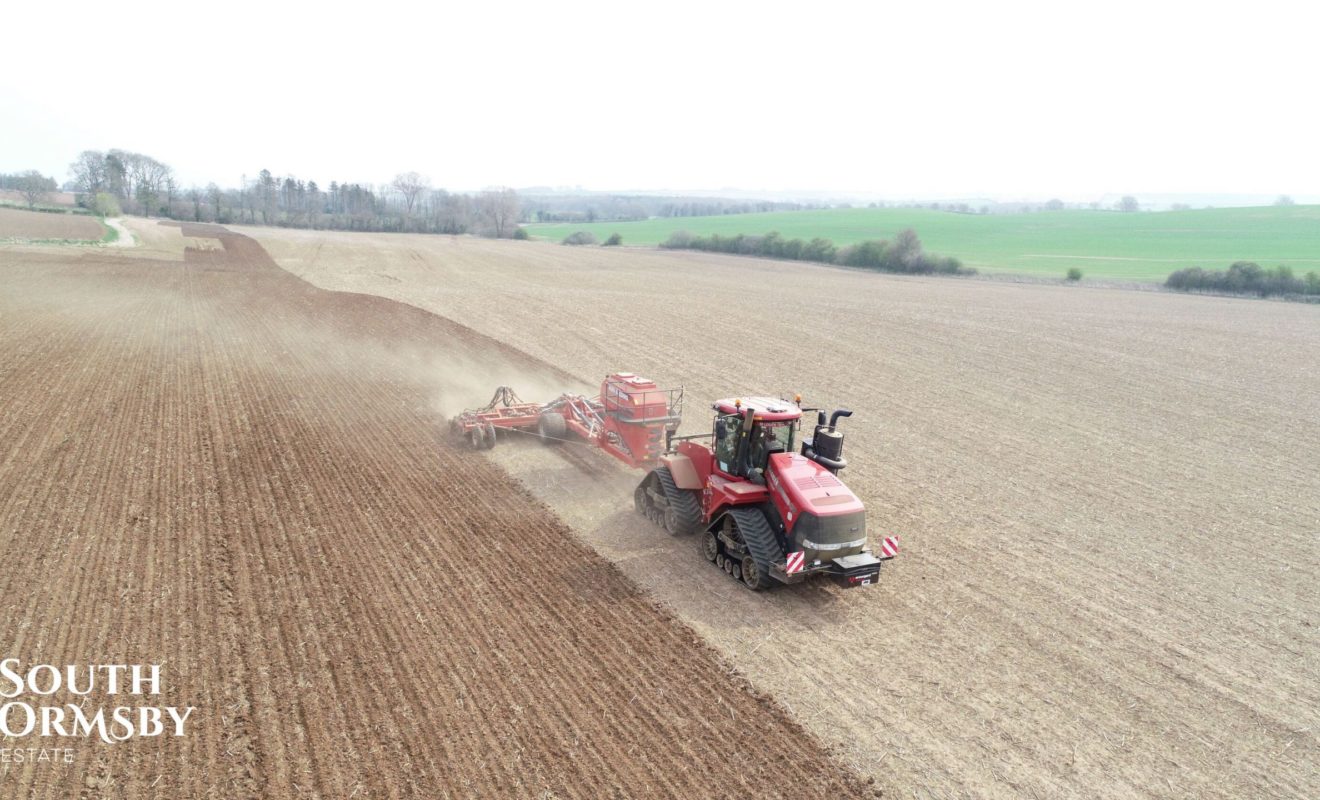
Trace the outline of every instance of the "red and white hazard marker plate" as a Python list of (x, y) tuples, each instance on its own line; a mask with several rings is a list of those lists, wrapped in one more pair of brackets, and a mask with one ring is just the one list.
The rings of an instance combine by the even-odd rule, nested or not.
[(899, 551), (898, 537), (885, 537), (881, 544), (882, 558), (891, 558), (897, 555)]
[(786, 573), (790, 575), (795, 574), (802, 571), (804, 567), (804, 560), (805, 556), (803, 551), (797, 551), (788, 554), (786, 562)]

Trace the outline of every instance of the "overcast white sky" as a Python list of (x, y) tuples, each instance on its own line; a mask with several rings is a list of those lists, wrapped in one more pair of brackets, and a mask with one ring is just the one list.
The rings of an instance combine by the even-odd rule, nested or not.
[(1103, 2), (834, 2), (498, 3), (185, 3), (17, 3), (3, 10), (3, 67), (0, 71), (0, 172), (35, 167), (62, 180), (79, 150), (119, 147), (147, 153), (173, 166), (183, 183), (232, 185), (262, 169), (319, 181), (385, 182), (400, 171), (415, 170), (450, 189), (543, 185), (611, 189), (817, 190), (894, 196), (1058, 196), (1074, 200), (1119, 193), (1320, 193), (1320, 67), (1315, 56), (1316, 17), (1307, 3)]

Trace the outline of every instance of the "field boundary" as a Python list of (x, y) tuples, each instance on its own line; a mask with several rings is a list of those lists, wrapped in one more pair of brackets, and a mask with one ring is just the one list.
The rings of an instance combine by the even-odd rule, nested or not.
[(6, 200), (0, 200), (0, 208), (9, 208), (40, 213), (61, 214), (76, 216), (95, 216), (95, 213), (87, 209), (77, 207), (55, 206), (47, 204), (38, 204), (34, 206)]

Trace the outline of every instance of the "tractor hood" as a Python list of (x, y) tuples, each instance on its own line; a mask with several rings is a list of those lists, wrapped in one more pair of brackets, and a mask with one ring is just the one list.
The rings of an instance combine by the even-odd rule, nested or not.
[(803, 514), (810, 514), (820, 517), (840, 516), (864, 511), (864, 505), (837, 477), (822, 466), (799, 454), (791, 453), (771, 454), (767, 480), (770, 489), (782, 498), (795, 518)]

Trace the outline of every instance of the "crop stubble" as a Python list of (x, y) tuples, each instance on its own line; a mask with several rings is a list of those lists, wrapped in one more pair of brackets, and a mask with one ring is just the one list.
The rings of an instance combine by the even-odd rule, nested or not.
[(383, 295), (433, 310), (589, 380), (620, 367), (689, 387), (688, 432), (708, 425), (703, 402), (728, 394), (805, 391), (807, 402), (850, 406), (847, 480), (868, 502), (872, 533), (899, 533), (906, 547), (873, 590), (846, 593), (822, 585), (751, 596), (696, 560), (691, 543), (637, 530), (629, 508), (634, 475), (604, 464), (591, 472), (535, 447), (496, 449), (494, 456), (636, 581), (663, 600), (860, 769), (893, 790), (920, 796), (1303, 797), (1320, 795), (1320, 673), (1316, 577), (1320, 568), (1320, 333), (1316, 307), (1236, 299), (889, 276), (713, 255), (605, 250), (421, 236), (361, 236), (269, 230), (255, 232), (282, 266), (321, 286)]
[(430, 313), (377, 297), (321, 291), (279, 269), (250, 238), (189, 225), (184, 236), (220, 239), (223, 249), (188, 249), (182, 263), (116, 253), (58, 254), (0, 251), (5, 291), (0, 298), (0, 379), (4, 387), (0, 440), (0, 643), (25, 663), (164, 663), (162, 704), (197, 706), (188, 737), (107, 745), (79, 741), (75, 765), (0, 766), (0, 798), (122, 797), (831, 796), (861, 794), (862, 787), (776, 706), (747, 688), (702, 642), (584, 545), (493, 463), (450, 449), (435, 422), (450, 369), (564, 378), (521, 354)]

